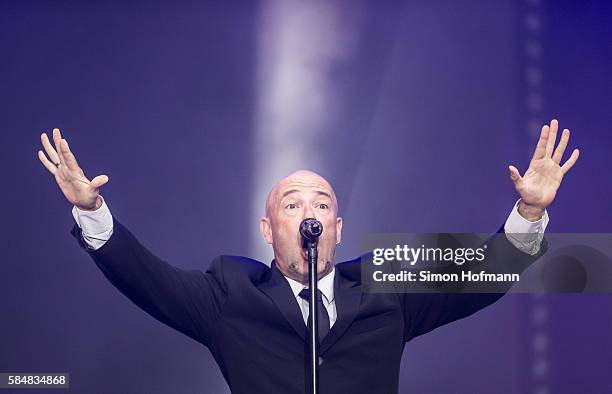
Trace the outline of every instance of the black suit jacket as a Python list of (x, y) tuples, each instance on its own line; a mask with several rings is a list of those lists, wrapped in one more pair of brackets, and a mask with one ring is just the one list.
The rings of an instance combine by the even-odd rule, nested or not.
[[(138, 306), (160, 321), (208, 347), (219, 366), (232, 392), (237, 394), (304, 393), (308, 379), (306, 329), (300, 310), (287, 280), (279, 271), (273, 261), (271, 267), (252, 259), (236, 256), (218, 256), (206, 271), (181, 269), (171, 265), (152, 254), (114, 217), (114, 230), (110, 239), (98, 250), (91, 250), (83, 241), (79, 227), (75, 224), (72, 233), (112, 284)], [(504, 294), (381, 294), (361, 293), (360, 258), (337, 264), (334, 285), (337, 320), (320, 345), (319, 378), (321, 394), (342, 393), (397, 393), (401, 357), (406, 342), (437, 327), (469, 315), (499, 299)], [(537, 256), (532, 256), (517, 250), (503, 235), (495, 247), (503, 250), (503, 255), (514, 264), (526, 267), (547, 249), (544, 241)]]

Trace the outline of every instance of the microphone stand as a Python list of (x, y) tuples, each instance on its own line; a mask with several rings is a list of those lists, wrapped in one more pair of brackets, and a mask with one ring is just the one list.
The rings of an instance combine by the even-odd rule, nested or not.
[(318, 255), (317, 251), (318, 239), (323, 230), (322, 224), (314, 218), (308, 218), (303, 220), (300, 226), (300, 233), (303, 238), (303, 245), (307, 248), (309, 277), (308, 279), (310, 292), (309, 303), (309, 316), (308, 320), (309, 330), (308, 336), (309, 340), (310, 384), (311, 388), (310, 393), (314, 394), (318, 394), (319, 390), (318, 373), (319, 348), (318, 331), (318, 294), (317, 271), (317, 263)]
[(317, 272), (317, 248), (318, 240), (310, 241), (307, 241), (309, 277), (310, 300), (309, 298), (309, 323), (310, 327), (309, 331), (310, 369), (311, 373), (310, 380), (312, 389), (310, 393), (315, 394), (319, 393), (318, 380), (318, 355), (319, 351), (318, 330), (318, 302), (317, 297), (318, 293)]

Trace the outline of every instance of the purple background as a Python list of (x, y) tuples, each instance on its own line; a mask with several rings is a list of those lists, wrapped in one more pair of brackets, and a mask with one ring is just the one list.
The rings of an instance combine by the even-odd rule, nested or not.
[[(612, 5), (606, 1), (449, 1), (289, 3), (285, 2), (125, 2), (0, 2), (0, 108), (3, 175), (0, 296), (0, 372), (70, 372), (71, 392), (96, 393), (225, 393), (230, 392), (208, 350), (147, 316), (112, 287), (68, 232), (73, 224), (71, 208), (36, 156), (40, 132), (60, 127), (89, 178), (105, 172), (111, 179), (102, 191), (113, 214), (159, 256), (180, 267), (205, 269), (214, 256), (227, 252), (267, 259), (258, 243), (257, 208), (275, 179), (301, 166), (319, 171), (335, 185), (345, 226), (338, 262), (358, 255), (360, 235), (369, 232), (467, 231), (493, 232), (503, 223), (517, 197), (506, 170), (509, 163), (525, 171), (540, 125), (554, 117), (573, 131), (571, 145), (581, 148), (581, 159), (565, 180), (550, 212), (550, 232), (610, 232), (612, 186), (610, 181), (612, 104)], [(406, 345), (399, 391), (417, 393), (607, 393), (612, 391), (612, 298), (608, 295), (527, 296), (514, 294), (470, 318), (443, 327)], [(268, 82), (297, 68), (306, 74), (290, 74), (284, 86)], [(289, 151), (300, 154), (298, 162), (284, 159)]]

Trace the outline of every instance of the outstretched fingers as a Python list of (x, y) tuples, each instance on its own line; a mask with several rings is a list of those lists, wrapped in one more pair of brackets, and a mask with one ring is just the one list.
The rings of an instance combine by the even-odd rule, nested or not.
[(517, 168), (511, 165), (510, 164), (508, 168), (510, 172), (511, 181), (512, 180), (514, 184), (518, 187), (522, 181), (522, 178)]
[(553, 154), (552, 158), (555, 163), (559, 164), (562, 158), (569, 141), (570, 133), (569, 129), (564, 129), (559, 143)]
[(47, 169), (51, 174), (55, 175), (58, 170), (56, 166), (50, 161), (49, 160), (43, 152), (44, 151), (40, 150), (38, 152), (38, 157), (41, 162)]
[(52, 163), (59, 163), (60, 159), (58, 154), (51, 144), (48, 137), (46, 133), (42, 133), (41, 136), (41, 142), (44, 149), (49, 159)]
[(66, 164), (70, 170), (75, 170), (79, 168), (78, 164), (74, 155), (71, 151), (68, 144), (67, 140), (63, 139), (60, 142), (60, 148), (62, 156), (64, 159), (64, 164)]
[(104, 175), (100, 175), (98, 176), (97, 176), (91, 181), (90, 185), (95, 188), (99, 188), (108, 182), (109, 180), (108, 176)]
[(560, 170), (562, 170), (564, 175), (571, 169), (578, 159), (580, 153), (578, 149), (574, 149), (570, 157), (563, 165)]
[(533, 155), (532, 160), (542, 159), (545, 155), (547, 142), (549, 134), (549, 127), (548, 125), (544, 125), (541, 130), (540, 138), (539, 139), (535, 150)]
[(558, 121), (555, 119), (553, 119), (550, 124), (550, 129), (546, 146), (545, 152), (545, 156), (549, 158), (552, 156), (554, 148), (556, 142), (556, 138), (558, 129)]
[(63, 139), (59, 130), (56, 127), (53, 131), (53, 139), (56, 147), (52, 145), (46, 133), (41, 133), (41, 142), (46, 153), (46, 156), (41, 149), (38, 153), (38, 156), (43, 165), (54, 175), (58, 172), (58, 166), (60, 163), (71, 170), (78, 170), (79, 168), (76, 158), (70, 149), (67, 140)]
[(53, 138), (55, 146), (55, 151), (57, 152), (58, 156), (58, 162), (54, 162), (57, 163), (59, 162), (62, 163), (66, 160), (63, 157), (60, 147), (61, 139), (61, 134), (59, 129), (55, 128), (52, 133)]

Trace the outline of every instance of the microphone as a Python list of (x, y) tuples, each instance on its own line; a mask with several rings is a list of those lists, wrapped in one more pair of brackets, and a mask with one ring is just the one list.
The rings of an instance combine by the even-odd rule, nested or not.
[(322, 224), (317, 220), (313, 218), (306, 218), (301, 222), (300, 227), (300, 233), (304, 239), (305, 243), (308, 242), (312, 243), (317, 241), (323, 230)]

